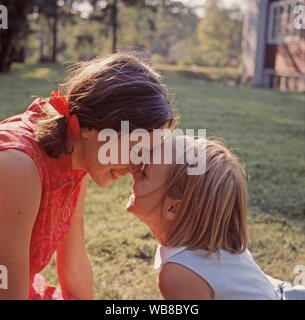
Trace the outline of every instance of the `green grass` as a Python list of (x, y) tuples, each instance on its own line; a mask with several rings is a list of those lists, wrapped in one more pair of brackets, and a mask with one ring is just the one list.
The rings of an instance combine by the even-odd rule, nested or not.
[[(292, 282), (294, 278), (293, 270), (296, 265), (305, 265), (305, 178), (305, 95), (301, 94), (234, 87), (214, 82), (209, 82), (183, 77), (177, 70), (163, 71), (165, 81), (182, 116), (181, 128), (206, 128), (209, 135), (216, 135), (225, 139), (245, 163), (249, 177), (249, 194), (250, 200), (248, 221), (250, 241), (250, 249), (256, 261), (267, 274)], [(86, 200), (85, 227), (87, 248), (94, 272), (95, 286), (95, 298), (100, 299), (161, 299), (157, 288), (157, 272), (152, 268), (156, 242), (146, 226), (125, 211), (125, 205), (130, 192), (132, 182), (130, 176), (115, 182), (107, 189), (100, 189), (91, 180)], [(33, 99), (31, 96), (48, 96), (51, 90), (56, 88), (65, 75), (63, 67), (57, 65), (15, 65), (10, 74), (0, 75), (0, 120), (24, 110)], [(43, 273), (51, 284), (57, 284), (55, 269), (54, 257)]]
[(163, 64), (157, 64), (156, 67), (159, 71), (164, 72), (171, 71), (169, 72), (175, 73), (180, 76), (189, 78), (205, 80), (207, 81), (221, 83), (229, 85), (236, 85), (240, 83), (242, 74), (242, 68), (225, 67), (219, 68), (221, 67), (202, 67), (194, 65), (194, 66), (175, 65)]
[(63, 67), (59, 65), (29, 65), (15, 64), (13, 67), (12, 72), (5, 74), (0, 74), (0, 120), (16, 113), (23, 112), (30, 102), (31, 103), (36, 97), (40, 96), (44, 97), (50, 95), (50, 90), (56, 90), (60, 81), (65, 77), (65, 72)]

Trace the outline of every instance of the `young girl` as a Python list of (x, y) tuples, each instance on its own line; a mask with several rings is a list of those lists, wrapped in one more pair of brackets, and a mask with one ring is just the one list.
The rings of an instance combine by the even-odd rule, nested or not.
[[(134, 175), (134, 185), (133, 192), (127, 205), (127, 210), (143, 220), (150, 228), (160, 244), (156, 253), (155, 268), (161, 268), (159, 276), (159, 287), (164, 299), (217, 299), (272, 299), (305, 298), (305, 288), (293, 288), (287, 283), (272, 278), (266, 275), (255, 262), (247, 248), (247, 228), (246, 224), (247, 210), (247, 196), (245, 174), (244, 168), (237, 158), (219, 141), (207, 139), (204, 147), (204, 140), (195, 140), (185, 137), (179, 137), (174, 140), (173, 153), (177, 154), (179, 150), (175, 146), (182, 138), (186, 143), (187, 149), (195, 147), (199, 156), (206, 154), (206, 171), (199, 175), (187, 175), (188, 164), (146, 164), (144, 171)], [(164, 155), (164, 144), (161, 147)]]
[[(160, 76), (145, 62), (129, 53), (118, 53), (104, 58), (100, 58), (78, 65), (66, 81), (64, 88), (65, 96), (58, 92), (53, 92), (50, 99), (36, 99), (25, 113), (7, 119), (0, 123), (0, 264), (8, 268), (8, 289), (0, 291), (0, 299), (93, 299), (93, 276), (84, 243), (84, 202), (89, 174), (100, 187), (104, 188), (120, 177), (128, 173), (128, 164), (120, 163), (103, 165), (98, 160), (98, 152), (103, 143), (97, 139), (101, 129), (112, 129), (119, 132), (123, 120), (129, 121), (129, 129), (143, 128), (150, 131), (156, 128), (169, 127), (174, 119), (166, 88), (160, 81)], [(58, 279), (62, 290), (49, 286), (39, 274), (49, 262), (55, 250)]]

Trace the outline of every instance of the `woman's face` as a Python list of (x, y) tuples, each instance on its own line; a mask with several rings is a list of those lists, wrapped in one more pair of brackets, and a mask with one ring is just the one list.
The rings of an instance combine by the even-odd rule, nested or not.
[[(94, 130), (90, 130), (92, 131), (87, 131), (83, 137), (82, 141), (81, 156), (83, 163), (82, 167), (86, 169), (96, 184), (102, 188), (106, 188), (114, 181), (122, 177), (127, 175), (130, 171), (130, 165), (120, 163), (121, 155), (121, 136), (118, 137), (118, 163), (116, 164), (108, 163), (110, 164), (102, 164), (99, 160), (99, 153), (102, 147), (106, 142), (98, 141), (98, 132)], [(137, 142), (131, 142), (128, 152)]]
[[(131, 163), (126, 164), (122, 164), (122, 152), (129, 155), (135, 145), (137, 145), (140, 141), (130, 141), (128, 133), (129, 146), (126, 147), (125, 139), (118, 132), (117, 149), (117, 157), (118, 161), (117, 164), (102, 164), (99, 160), (99, 153), (103, 145), (108, 142), (103, 141), (99, 141), (98, 137), (99, 135), (98, 131), (85, 129), (81, 131), (81, 146), (80, 150), (81, 155), (78, 157), (82, 159), (81, 167), (86, 169), (96, 184), (103, 188), (107, 187), (114, 181), (126, 175), (130, 172), (135, 172), (142, 167), (142, 163), (135, 165)], [(149, 132), (149, 142), (146, 153), (151, 151), (154, 145), (153, 140), (153, 134)], [(161, 129), (167, 128), (169, 123), (166, 123)]]

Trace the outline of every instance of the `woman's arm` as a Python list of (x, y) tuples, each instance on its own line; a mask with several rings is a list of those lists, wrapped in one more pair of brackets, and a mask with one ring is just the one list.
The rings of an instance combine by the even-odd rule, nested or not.
[(12, 149), (0, 152), (0, 265), (4, 265), (8, 271), (8, 289), (0, 289), (0, 300), (7, 299), (15, 299), (13, 300), (27, 299), (29, 287), (29, 254), (32, 229), (39, 209), (41, 196), (41, 184), (38, 170), (33, 161), (26, 153)]
[(189, 269), (179, 264), (173, 263), (168, 263), (163, 266), (159, 275), (159, 288), (161, 293), (166, 300), (210, 300), (214, 299), (214, 294), (213, 290), (207, 282), (195, 273)]
[(93, 275), (85, 247), (84, 236), (84, 205), (86, 192), (88, 184), (88, 176), (83, 178), (83, 179), (77, 205), (71, 223), (69, 230), (57, 250), (56, 261), (58, 277), (63, 292), (82, 300), (89, 300), (93, 299)]

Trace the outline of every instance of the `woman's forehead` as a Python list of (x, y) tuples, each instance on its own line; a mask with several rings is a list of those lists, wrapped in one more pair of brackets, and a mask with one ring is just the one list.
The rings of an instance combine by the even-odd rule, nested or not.
[(152, 163), (150, 164), (146, 164), (144, 169), (147, 173), (147, 176), (150, 178), (154, 179), (159, 180), (162, 182), (164, 182), (167, 178), (173, 165), (171, 164), (164, 164), (166, 163), (156, 164)]

